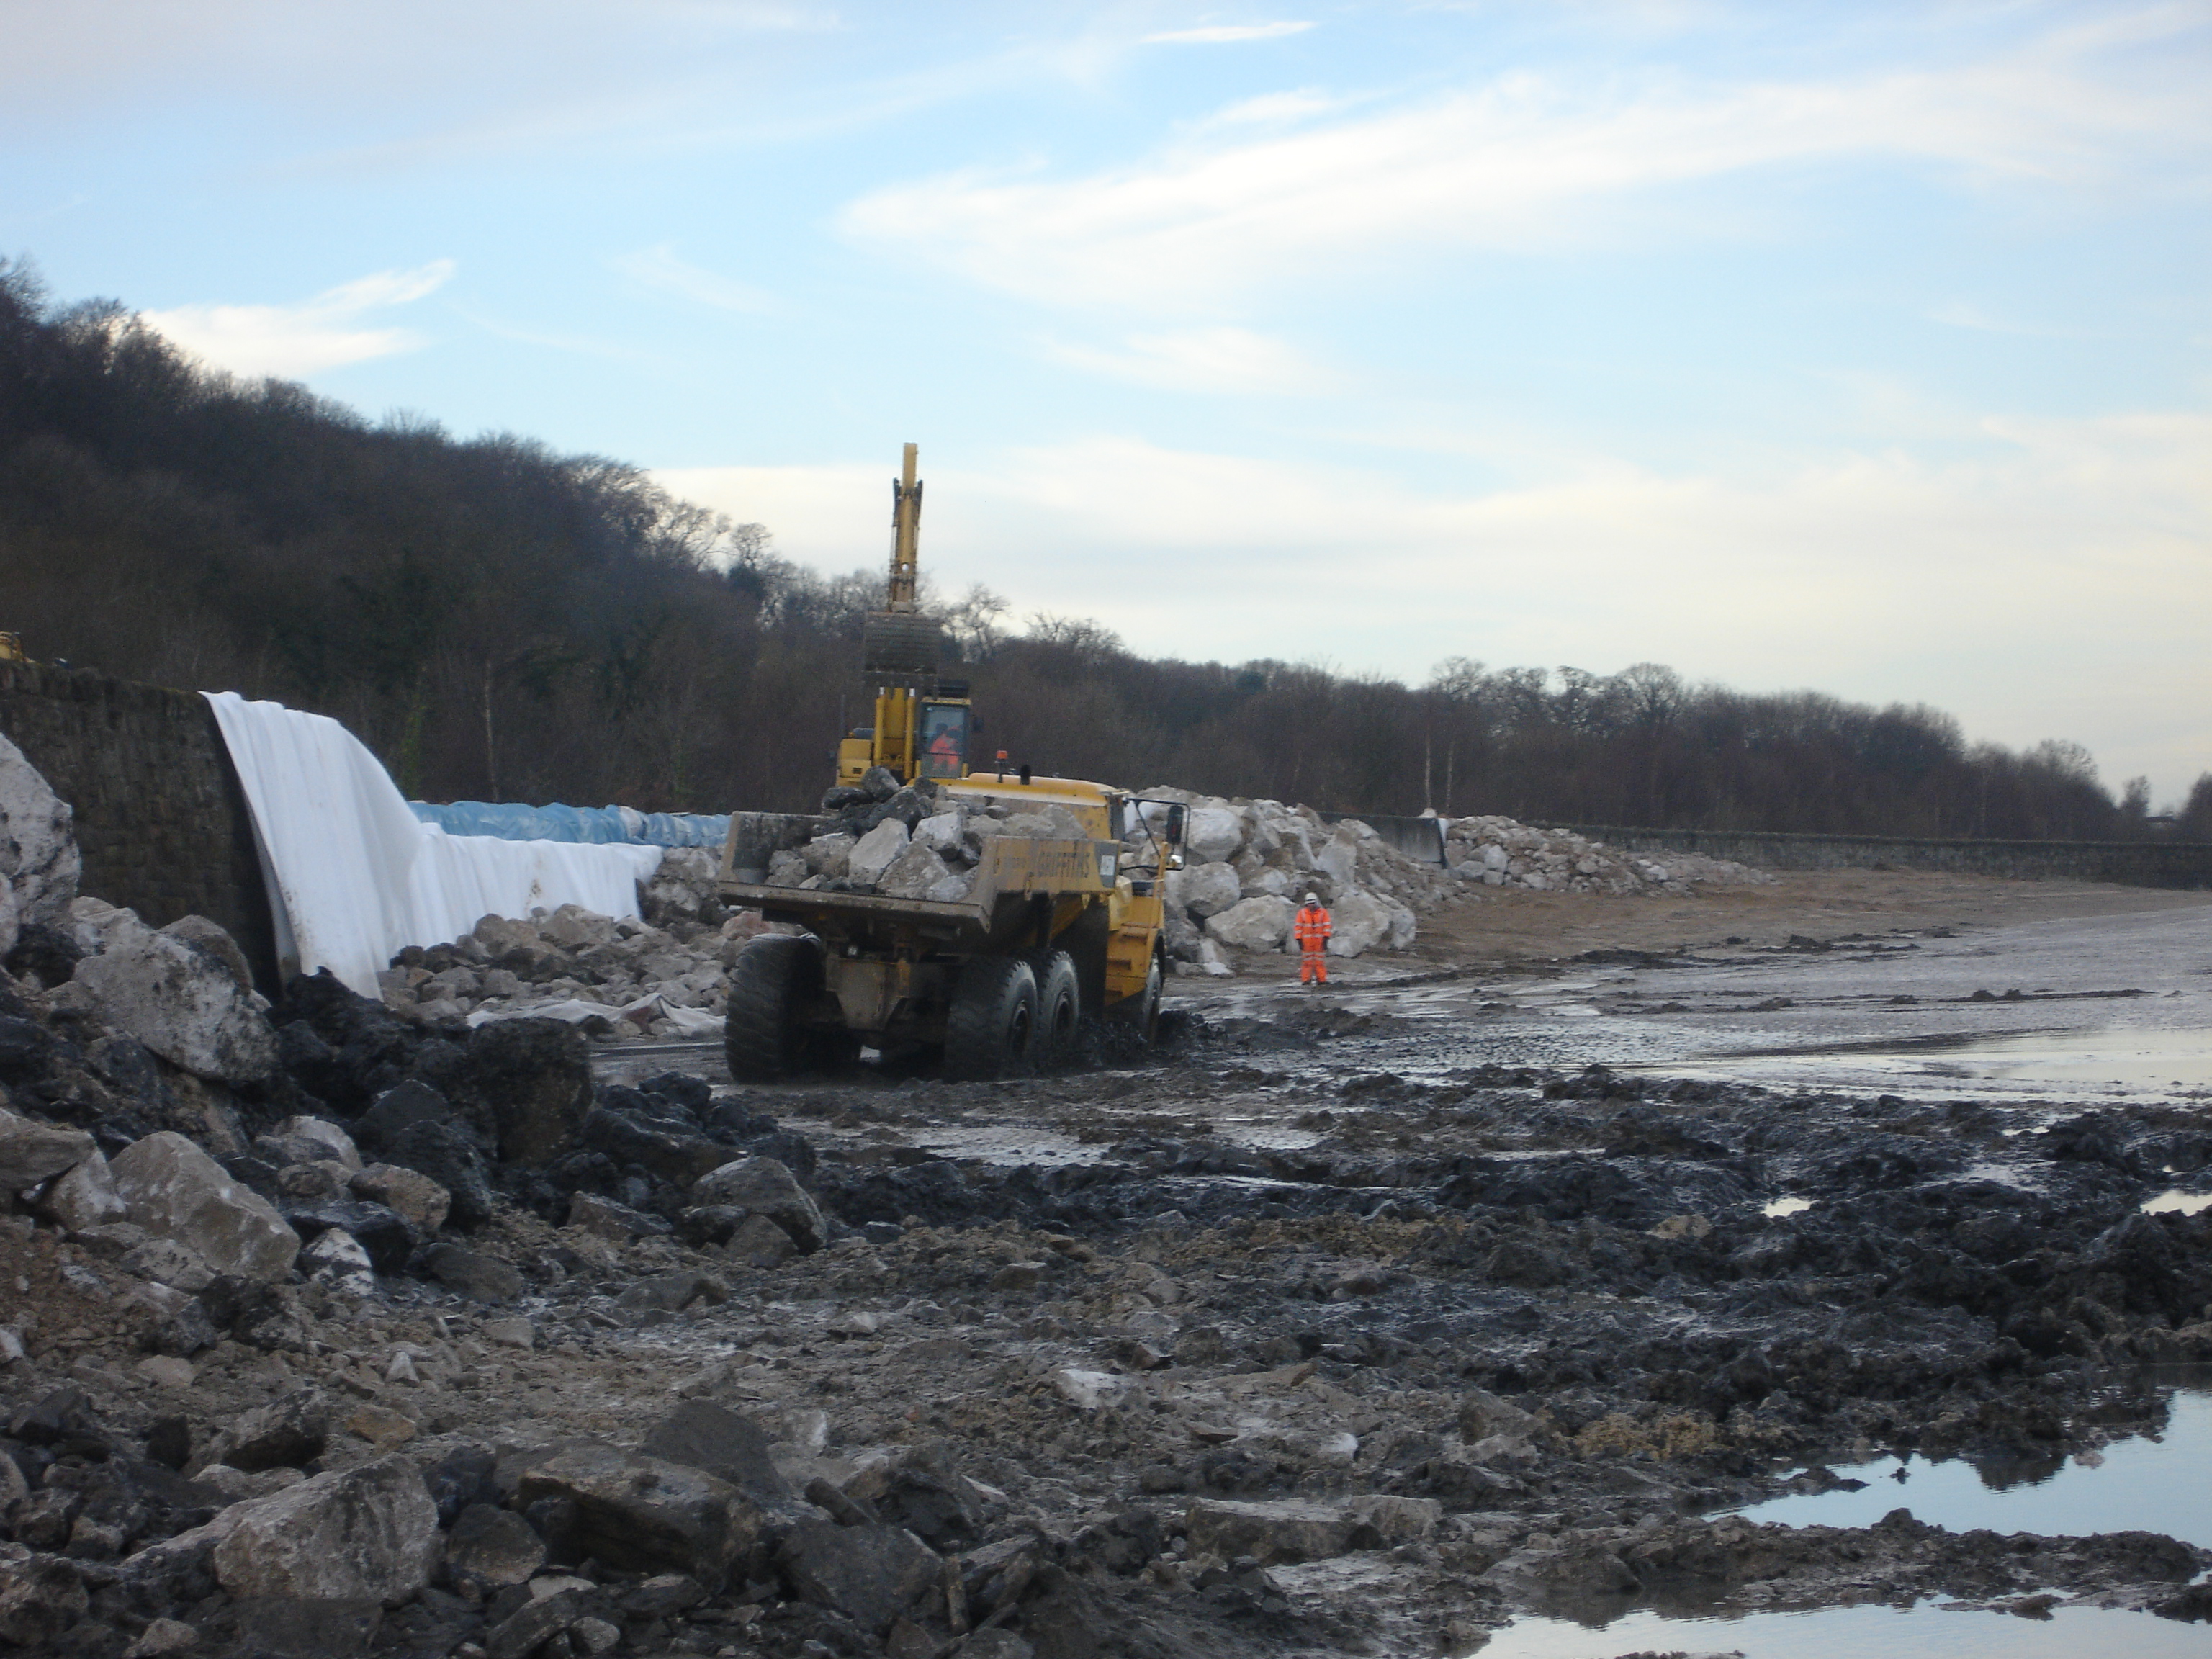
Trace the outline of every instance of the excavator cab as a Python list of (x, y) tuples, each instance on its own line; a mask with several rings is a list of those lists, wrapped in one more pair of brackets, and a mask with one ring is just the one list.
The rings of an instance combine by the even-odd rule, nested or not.
[[(967, 775), (968, 743), (971, 722), (971, 706), (965, 696), (952, 696), (953, 682), (941, 687), (939, 696), (921, 702), (915, 771), (918, 777), (936, 780), (957, 780)], [(958, 684), (957, 690), (964, 695), (965, 684)]]

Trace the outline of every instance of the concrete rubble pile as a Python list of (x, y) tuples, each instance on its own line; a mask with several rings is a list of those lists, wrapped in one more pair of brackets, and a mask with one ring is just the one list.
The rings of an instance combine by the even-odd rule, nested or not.
[(1006, 803), (947, 797), (930, 779), (902, 787), (887, 769), (875, 768), (855, 787), (834, 787), (823, 798), (825, 820), (804, 848), (775, 853), (765, 872), (766, 884), (808, 890), (877, 894), (904, 899), (957, 903), (969, 897), (987, 842), (994, 838), (1088, 839), (1088, 833), (1068, 809), (1054, 804), (1027, 812)]
[(1410, 949), (1418, 935), (1418, 918), (1467, 896), (1474, 886), (1619, 893), (1686, 890), (1695, 884), (1734, 885), (1771, 880), (1759, 871), (1693, 854), (1648, 855), (1620, 853), (1570, 832), (1532, 827), (1499, 816), (1446, 820), (1444, 866), (1407, 858), (1359, 819), (1326, 819), (1312, 809), (1263, 799), (1224, 799), (1158, 786), (1146, 797), (1187, 803), (1186, 867), (1167, 882), (1169, 948), (1179, 972), (1220, 976), (1235, 971), (1230, 951), (1293, 951), (1292, 920), (1304, 893), (1312, 890), (1331, 910), (1330, 955), (1344, 957)]
[[(1415, 941), (1418, 914), (1431, 912), (1454, 890), (1443, 871), (1403, 857), (1364, 823), (1348, 819), (1331, 823), (1310, 808), (1267, 800), (1229, 799), (1158, 786), (1143, 793), (1147, 800), (1179, 801), (1187, 805), (1183, 866), (1165, 883), (1168, 948), (1180, 971), (1221, 975), (1233, 971), (1227, 950), (1267, 952), (1295, 950), (1291, 923), (1305, 892), (1312, 890), (1332, 912), (1331, 955), (1352, 958), (1373, 950), (1404, 951)], [(1143, 830), (1132, 830), (1131, 848), (1145, 845)]]
[(408, 1018), (431, 1024), (463, 1022), (471, 1026), (522, 1017), (560, 1019), (601, 1042), (719, 1036), (727, 973), (745, 943), (765, 927), (757, 911), (725, 915), (714, 896), (714, 858), (702, 849), (672, 849), (644, 897), (645, 920), (610, 918), (571, 904), (522, 919), (487, 916), (459, 940), (403, 951), (378, 978), (385, 1006)]
[(1537, 828), (1498, 815), (1449, 819), (1445, 828), (1445, 857), (1453, 876), (1464, 882), (1527, 890), (1626, 894), (1686, 890), (1699, 885), (1722, 887), (1771, 884), (1772, 876), (1741, 864), (1692, 853), (1655, 854), (1622, 851), (1567, 830)]

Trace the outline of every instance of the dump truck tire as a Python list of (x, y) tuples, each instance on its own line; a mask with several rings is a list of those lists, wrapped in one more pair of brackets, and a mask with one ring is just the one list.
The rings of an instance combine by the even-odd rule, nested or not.
[(732, 1077), (740, 1082), (770, 1081), (793, 1074), (807, 1054), (807, 1035), (798, 1021), (804, 1008), (822, 991), (823, 960), (820, 947), (813, 939), (786, 934), (755, 938), (741, 952), (728, 978), (726, 1013), (726, 1055)]
[(1109, 1018), (1135, 1030), (1144, 1044), (1149, 1046), (1155, 1041), (1165, 970), (1160, 953), (1154, 951), (1146, 984), (1141, 991), (1121, 1000), (1109, 1011)]
[(1072, 955), (1065, 950), (1053, 949), (1032, 952), (1027, 958), (1037, 985), (1038, 1011), (1033, 1052), (1039, 1064), (1063, 1058), (1073, 1048), (1082, 1013), (1082, 1003), (1077, 969)]
[(960, 973), (947, 1018), (945, 1048), (945, 1076), (954, 1080), (992, 1080), (1029, 1063), (1037, 1024), (1038, 1006), (1036, 977), (1028, 962), (1019, 957), (989, 957), (973, 959)]

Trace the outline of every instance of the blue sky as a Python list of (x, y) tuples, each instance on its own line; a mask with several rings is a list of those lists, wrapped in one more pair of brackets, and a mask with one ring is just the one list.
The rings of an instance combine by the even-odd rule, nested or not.
[(2164, 802), (2212, 763), (2212, 3), (1737, 5), (1680, 0), (1504, 3), (813, 5), (719, 0), (9, 2), (0, 74), (0, 251), (31, 256), (60, 295), (118, 297), (213, 362), (299, 380), (373, 414), (406, 409), (464, 434), (501, 428), (648, 465), (683, 495), (769, 526), (786, 554), (836, 569), (878, 563), (899, 443), (923, 446), (925, 567), (949, 591), (981, 580), (1030, 611), (1097, 616), (1148, 654), (1308, 659), (1418, 681), (1443, 656), (1608, 671), (1657, 659), (1695, 679), (1944, 706), (1978, 738), (2086, 742), (2112, 784), (2146, 773)]

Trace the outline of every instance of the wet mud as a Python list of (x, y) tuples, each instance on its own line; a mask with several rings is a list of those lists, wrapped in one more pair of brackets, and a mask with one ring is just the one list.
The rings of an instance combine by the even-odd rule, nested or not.
[[(2212, 1187), (2212, 1127), (2201, 1106), (2160, 1099), (2057, 1110), (2047, 1097), (1946, 1099), (1803, 1089), (1613, 1067), (1454, 1064), (1469, 1034), (1421, 1007), (1418, 986), (1251, 994), (1182, 1018), (1163, 1058), (989, 1085), (955, 1085), (872, 1070), (746, 1097), (817, 1150), (811, 1180), (826, 1210), (865, 1236), (875, 1352), (841, 1356), (838, 1397), (907, 1399), (913, 1432), (946, 1435), (984, 1478), (1054, 1511), (1072, 1581), (1160, 1619), (1158, 1647), (1043, 1644), (1039, 1651), (1470, 1652), (1517, 1617), (1565, 1613), (1589, 1623), (1659, 1605), (1720, 1613), (1934, 1598), (1991, 1605), (2020, 1596), (2202, 1618), (2205, 1550), (2130, 1530), (2082, 1538), (1940, 1528), (1913, 1516), (1909, 1490), (1872, 1526), (1772, 1528), (1725, 1511), (1850, 1481), (1832, 1470), (1887, 1456), (1963, 1461), (1996, 1483), (2033, 1480), (2166, 1423), (2171, 1398), (2152, 1368), (2212, 1357), (2212, 1215), (2143, 1207), (2173, 1189)], [(1435, 1501), (1440, 1522), (1421, 1539), (1321, 1562), (1212, 1559), (1182, 1529), (1191, 1505), (1374, 1493)], [(1589, 992), (1570, 978), (1522, 988), (1560, 1002)], [(1071, 1395), (1064, 1372), (1110, 1380)], [(781, 1269), (783, 1295), (811, 1268)]]
[[(2061, 989), (2145, 993), (2030, 1005), (2062, 1030), (2151, 1005), (2172, 1030), (2204, 1024), (2194, 960), (2122, 950), (2130, 976), (2026, 973), (2003, 941), (1919, 934), (1629, 950), (1553, 964), (1366, 965), (1322, 994), (1250, 976), (1185, 990), (1155, 1054), (1105, 1036), (1056, 1073), (969, 1085), (872, 1061), (782, 1086), (733, 1085), (711, 1047), (627, 1044), (591, 1056), (589, 1085), (477, 1039), (404, 1030), (373, 1006), (303, 1006), (290, 1073), (364, 1138), (420, 1136), (393, 1103), (425, 1078), (481, 1106), (500, 1133), (415, 1148), (470, 1205), (465, 1250), (442, 1241), (379, 1270), (370, 1294), (303, 1281), (154, 1361), (123, 1326), (117, 1264), (19, 1215), (0, 1231), (0, 1269), (38, 1319), (7, 1372), (10, 1431), (43, 1482), (76, 1457), (92, 1498), (195, 1456), (242, 1413), (313, 1389), (333, 1404), (326, 1470), (400, 1447), (426, 1472), (475, 1468), (543, 1565), (492, 1595), (456, 1566), (328, 1651), (520, 1659), (524, 1652), (973, 1659), (1754, 1650), (1732, 1634), (1941, 1606), (1978, 1610), (1992, 1654), (2008, 1628), (2088, 1631), (2091, 1615), (2197, 1638), (2212, 1607), (2212, 1550), (2116, 1510), (2081, 1528), (1930, 1510), (1883, 1468), (1968, 1469), (1993, 1489), (2099, 1471), (2176, 1427), (2173, 1367), (2212, 1363), (2212, 1137), (2201, 1090), (1899, 1087), (1711, 1065), (1714, 1053), (1911, 1040)], [(517, 1484), (579, 1442), (635, 1451), (693, 1401), (744, 1418), (798, 1505), (775, 1513), (793, 1539), (908, 1533), (936, 1585), (894, 1620), (783, 1554), (678, 1595)], [(118, 1659), (159, 1613), (219, 1632), (246, 1604), (147, 1600), (116, 1561), (85, 1559), (91, 1607), (69, 1651)], [(702, 1171), (739, 1158), (781, 1164), (820, 1211), (765, 1231), (697, 1194)], [(556, 1076), (582, 1145), (556, 1157), (501, 1156)], [(1778, 1498), (1875, 1493), (1880, 1510), (1780, 1525), (1741, 1512)], [(535, 1584), (572, 1624), (533, 1648), (512, 1633)], [(51, 1532), (40, 1496), (10, 1524)], [(141, 1540), (189, 1521), (135, 1521)]]

